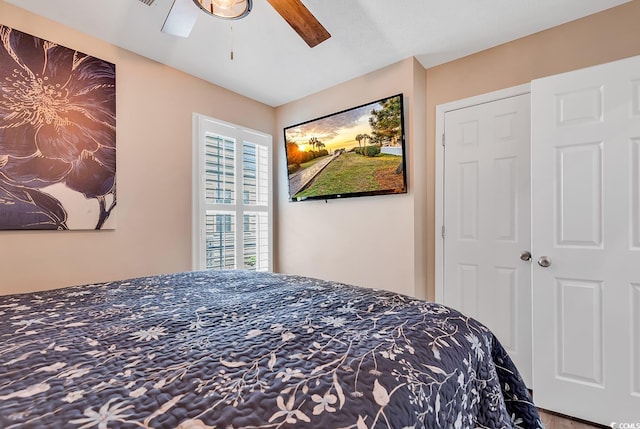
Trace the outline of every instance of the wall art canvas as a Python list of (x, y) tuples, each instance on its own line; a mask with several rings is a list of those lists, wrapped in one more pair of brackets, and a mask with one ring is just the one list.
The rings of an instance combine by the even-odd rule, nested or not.
[(0, 25), (0, 230), (52, 229), (57, 230), (80, 229), (115, 229), (116, 185), (116, 85), (114, 64), (40, 38)]

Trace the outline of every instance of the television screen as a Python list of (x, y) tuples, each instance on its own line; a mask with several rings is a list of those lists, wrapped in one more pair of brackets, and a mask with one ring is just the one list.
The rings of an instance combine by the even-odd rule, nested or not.
[(302, 123), (286, 127), (284, 131), (288, 172), (289, 194), (290, 201), (296, 201), (403, 193), (407, 192), (406, 179), (403, 102), (402, 93)]

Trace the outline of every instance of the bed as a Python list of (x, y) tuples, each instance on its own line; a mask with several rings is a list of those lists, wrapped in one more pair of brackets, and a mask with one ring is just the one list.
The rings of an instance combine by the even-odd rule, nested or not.
[(527, 390), (510, 358), (490, 331), (480, 323), (444, 306), (393, 293), (297, 276), (243, 271), (194, 271), (0, 297), (0, 427), (5, 428), (252, 428), (535, 428), (543, 426)]

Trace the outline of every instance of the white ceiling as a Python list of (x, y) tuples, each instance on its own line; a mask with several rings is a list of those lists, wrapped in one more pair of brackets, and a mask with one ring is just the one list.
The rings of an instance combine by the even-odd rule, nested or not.
[[(304, 0), (305, 4), (333, 36), (314, 48), (309, 48), (265, 0), (254, 0), (253, 10), (246, 18), (236, 21), (226, 21), (201, 13), (189, 38), (185, 39), (160, 32), (173, 0), (155, 0), (151, 7), (137, 0), (3, 0), (80, 31), (188, 73), (269, 105), (276, 106), (292, 101), (412, 56), (416, 56), (424, 67), (430, 67), (625, 3), (630, 0)], [(233, 45), (234, 61), (230, 60), (230, 50)]]

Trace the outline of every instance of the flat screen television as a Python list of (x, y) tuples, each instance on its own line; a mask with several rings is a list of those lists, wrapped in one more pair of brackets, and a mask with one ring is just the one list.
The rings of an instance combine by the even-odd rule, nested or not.
[(407, 193), (404, 124), (403, 95), (399, 94), (284, 128), (290, 201), (319, 200), (376, 195)]

